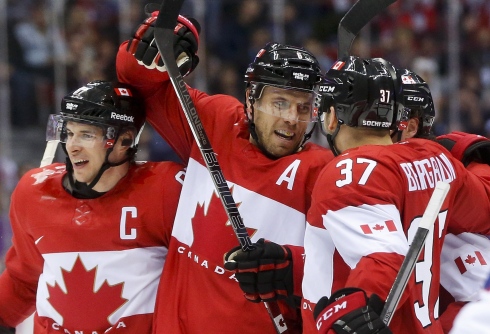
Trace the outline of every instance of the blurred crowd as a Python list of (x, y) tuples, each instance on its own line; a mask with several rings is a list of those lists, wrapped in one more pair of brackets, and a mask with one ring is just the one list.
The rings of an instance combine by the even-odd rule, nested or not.
[[(129, 37), (145, 16), (144, 5), (152, 1), (134, 0), (7, 0), (6, 19), (8, 59), (8, 78), (10, 97), (10, 123), (14, 134), (30, 129), (39, 129), (40, 136), (36, 142), (44, 142), (43, 132), (48, 114), (58, 111), (59, 103), (56, 92), (64, 94), (92, 80), (98, 79), (115, 80), (115, 54), (120, 43)], [(383, 57), (391, 61), (395, 66), (411, 68), (429, 83), (436, 105), (437, 114), (435, 132), (441, 134), (451, 130), (460, 130), (490, 136), (490, 0), (462, 0), (455, 9), (453, 0), (398, 0), (369, 24), (355, 41), (351, 53), (366, 57)], [(197, 18), (202, 26), (201, 42), (199, 54), (201, 62), (197, 70), (186, 79), (191, 84), (211, 94), (224, 93), (243, 99), (243, 75), (247, 65), (263, 45), (272, 40), (304, 47), (316, 55), (325, 72), (336, 58), (338, 22), (355, 0), (188, 0), (184, 3), (183, 14)], [(1, 208), (0, 215), (0, 258), (9, 243), (7, 211), (9, 194), (24, 169), (38, 165), (38, 160), (18, 161), (0, 153)], [(142, 160), (177, 160), (169, 146), (148, 126), (137, 157)], [(449, 111), (457, 100), (459, 123), (450, 124)], [(457, 69), (451, 60), (449, 51), (452, 43), (460, 43), (456, 53)], [(457, 14), (455, 34), (451, 35), (449, 25), (451, 10)], [(452, 75), (456, 70), (459, 80), (454, 87), (450, 86)], [(42, 156), (38, 149), (30, 157)], [(313, 140), (321, 141), (320, 136), (314, 136)]]

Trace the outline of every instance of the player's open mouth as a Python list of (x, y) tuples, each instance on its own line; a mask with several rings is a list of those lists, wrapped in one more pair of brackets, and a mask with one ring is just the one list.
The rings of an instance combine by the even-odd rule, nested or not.
[(78, 161), (74, 161), (73, 164), (78, 167), (80, 167), (88, 163), (88, 160), (76, 160)]
[(285, 139), (290, 140), (294, 137), (295, 133), (290, 131), (284, 130), (275, 130), (275, 134)]

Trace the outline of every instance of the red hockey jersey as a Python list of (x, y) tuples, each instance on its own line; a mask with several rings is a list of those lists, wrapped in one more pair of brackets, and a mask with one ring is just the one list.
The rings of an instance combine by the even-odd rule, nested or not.
[(55, 164), (32, 170), (24, 175), (13, 193), (10, 212), (13, 235), (13, 245), (6, 256), (6, 269), (0, 277), (0, 322), (13, 327), (35, 311), (34, 333), (88, 333), (92, 334), (113, 333), (151, 333), (153, 313), (159, 279), (167, 255), (171, 231), (184, 176), (183, 166), (172, 162), (157, 163), (137, 163), (131, 166), (127, 174), (113, 189), (96, 199), (78, 199), (71, 196), (62, 186), (62, 178), (66, 174), (65, 165)]
[[(188, 164), (182, 193), (172, 234), (172, 240), (157, 300), (155, 333), (276, 333), (272, 323), (263, 304), (251, 303), (245, 299), (234, 276), (223, 268), (224, 254), (239, 244), (237, 240), (193, 136), (172, 86), (163, 73), (139, 66), (123, 44), (120, 48), (117, 61), (119, 80), (137, 87), (146, 99), (147, 119)], [(249, 142), (249, 134), (242, 103), (230, 96), (222, 95), (211, 96), (189, 87), (190, 95), (241, 215), (253, 242), (263, 238), (282, 244), (297, 246), (294, 261), (301, 272), (303, 267), (302, 248), (306, 223), (306, 215), (314, 182), (321, 169), (333, 156), (330, 151), (310, 143), (299, 153), (274, 160), (268, 158), (255, 146)], [(283, 314), (301, 330), (301, 324), (298, 318), (298, 310), (282, 308)], [(298, 292), (301, 283), (298, 278)]]
[[(313, 192), (312, 205), (307, 217), (308, 223), (305, 238), (305, 251), (306, 255), (303, 288), (304, 301), (302, 307), (305, 333), (316, 333), (316, 327), (311, 314), (316, 302), (323, 296), (327, 296), (339, 289), (352, 286), (364, 289), (369, 294), (375, 293), (386, 299), (437, 181), (450, 182), (451, 188), (438, 216), (434, 227), (429, 233), (425, 246), (390, 325), (393, 333), (443, 333), (438, 318), (438, 299), (440, 276), (441, 249), (446, 233), (458, 234), (464, 232), (489, 233), (490, 204), (488, 200), (490, 192), (488, 183), (466, 170), (462, 164), (437, 143), (420, 139), (411, 139), (386, 147), (370, 145), (348, 150), (339, 156), (322, 171)], [(473, 206), (479, 210), (470, 210)]]

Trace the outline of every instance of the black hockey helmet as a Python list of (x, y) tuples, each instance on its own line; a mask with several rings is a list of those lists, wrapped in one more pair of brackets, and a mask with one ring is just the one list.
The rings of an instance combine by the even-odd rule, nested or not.
[[(94, 198), (93, 188), (100, 179), (105, 170), (121, 165), (128, 161), (134, 160), (137, 150), (138, 141), (145, 123), (145, 115), (143, 102), (129, 86), (118, 82), (98, 81), (93, 81), (66, 95), (62, 100), (59, 114), (50, 115), (46, 134), (47, 140), (60, 140), (63, 149), (67, 155), (66, 164), (72, 193), (81, 198)], [(106, 148), (105, 159), (98, 173), (89, 185), (75, 181), (72, 174), (73, 166), (68, 156), (66, 145), (68, 135), (66, 126), (69, 122), (77, 122), (97, 126), (103, 130), (103, 138), (102, 142)], [(133, 131), (135, 140), (122, 140), (122, 146), (129, 146), (126, 157), (120, 161), (110, 162), (109, 157), (118, 138), (124, 131)], [(93, 142), (90, 137), (85, 141)]]
[(397, 104), (397, 122), (399, 130), (403, 130), (406, 126), (406, 124), (410, 118), (418, 116), (420, 120), (419, 129), (416, 136), (426, 137), (432, 134), (432, 127), (435, 117), (435, 110), (433, 101), (429, 86), (421, 77), (414, 72), (408, 69), (396, 69), (397, 78), (400, 88), (400, 93), (396, 100)]
[(143, 102), (129, 86), (118, 82), (98, 81), (93, 81), (81, 87), (65, 96), (61, 102), (61, 110), (59, 114), (50, 116), (50, 127), (48, 123), (47, 140), (56, 139), (66, 143), (66, 122), (70, 121), (86, 123), (99, 126), (103, 129), (107, 147), (112, 146), (123, 131), (130, 130), (135, 131), (135, 140), (131, 143), (123, 143), (123, 145), (130, 146), (136, 148), (141, 133), (145, 122), (145, 115)]
[(321, 71), (320, 66), (316, 58), (308, 51), (302, 48), (276, 43), (268, 43), (265, 47), (258, 52), (253, 62), (249, 64), (245, 74), (245, 81), (248, 87), (254, 84), (250, 95), (255, 99), (260, 98), (264, 84), (286, 88), (290, 88), (308, 91), (313, 91), (315, 87), (321, 80)]
[[(280, 89), (300, 91), (310, 94), (310, 100), (308, 104), (308, 112), (304, 110), (301, 117), (293, 116), (293, 120), (311, 124), (309, 131), (303, 134), (303, 139), (298, 148), (299, 150), (311, 136), (316, 125), (317, 115), (316, 111), (313, 107), (315, 92), (317, 85), (322, 80), (322, 73), (318, 62), (314, 55), (303, 48), (275, 43), (268, 43), (265, 47), (258, 52), (252, 63), (250, 63), (245, 73), (246, 93), (247, 104), (245, 106), (245, 111), (248, 121), (250, 133), (252, 137), (256, 142), (258, 147), (267, 155), (270, 155), (265, 146), (260, 141), (257, 134), (254, 118), (254, 105), (256, 100), (260, 99), (266, 86), (276, 87)], [(283, 116), (282, 112), (268, 108), (260, 109), (256, 109), (288, 120), (289, 110), (289, 106)]]
[(353, 56), (347, 56), (335, 62), (325, 76), (318, 89), (317, 105), (319, 114), (326, 112), (333, 106), (340, 124), (345, 124), (352, 127), (364, 127), (386, 129), (392, 129), (396, 124), (396, 118), (394, 114), (395, 96), (395, 88), (393, 79), (385, 65), (372, 59), (364, 59)]

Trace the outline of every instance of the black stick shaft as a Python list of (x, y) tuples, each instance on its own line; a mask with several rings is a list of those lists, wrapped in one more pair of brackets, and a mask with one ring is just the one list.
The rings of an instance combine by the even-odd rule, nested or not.
[(338, 28), (338, 57), (339, 59), (350, 54), (350, 49), (353, 41), (363, 27), (377, 15), (397, 0), (358, 0), (349, 10), (340, 21)]

